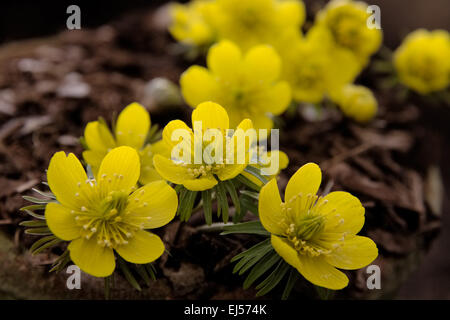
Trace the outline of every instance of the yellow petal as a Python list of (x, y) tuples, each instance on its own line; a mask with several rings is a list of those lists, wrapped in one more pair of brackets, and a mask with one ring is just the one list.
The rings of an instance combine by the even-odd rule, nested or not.
[(272, 119), (269, 114), (265, 113), (259, 113), (255, 114), (251, 115), (252, 120), (255, 130), (264, 129), (268, 130), (272, 129), (274, 124)]
[(284, 239), (271, 235), (271, 241), (272, 245), (277, 253), (289, 264), (298, 270), (302, 276), (315, 285), (335, 290), (342, 289), (348, 285), (348, 279), (346, 275), (329, 264), (321, 256), (312, 258), (306, 255), (299, 255)]
[(320, 256), (313, 258), (302, 254), (299, 258), (300, 263), (298, 270), (307, 280), (316, 285), (319, 286), (334, 290), (339, 290), (345, 288), (348, 284), (348, 279), (345, 274), (326, 262), (324, 258)]
[(74, 220), (75, 215), (71, 214), (70, 210), (59, 204), (53, 203), (47, 203), (45, 210), (45, 216), (48, 226), (54, 235), (63, 240), (69, 241), (79, 237), (80, 235), (80, 227), (76, 223), (75, 218)]
[(106, 125), (98, 121), (88, 122), (84, 132), (84, 136), (86, 143), (90, 150), (107, 152), (110, 149), (115, 147), (115, 142), (113, 137), (110, 131), (106, 126)]
[(378, 255), (378, 250), (376, 244), (369, 238), (361, 236), (355, 236), (350, 238), (346, 238), (341, 246), (334, 250), (331, 254), (326, 257), (326, 261), (330, 264), (338, 268), (349, 270), (359, 269), (364, 267), (368, 265), (375, 260)]
[(87, 273), (96, 277), (106, 277), (112, 274), (115, 268), (115, 260), (113, 251), (111, 248), (99, 246), (95, 236), (90, 239), (79, 238), (71, 242), (68, 247), (72, 261), (82, 270)]
[(102, 151), (84, 150), (82, 154), (84, 159), (86, 163), (90, 165), (92, 170), (95, 176), (97, 174), (98, 170), (103, 159), (107, 153), (107, 151)]
[(321, 181), (321, 171), (318, 165), (314, 163), (307, 163), (297, 170), (297, 171), (290, 179), (286, 187), (285, 196), (285, 202), (289, 201), (293, 197), (301, 193), (305, 196), (305, 195), (310, 194), (315, 195), (319, 188)]
[(50, 162), (47, 174), (47, 180), (50, 188), (58, 201), (65, 206), (74, 209), (79, 210), (88, 197), (87, 184), (86, 186), (87, 175), (79, 160), (71, 153), (66, 157), (65, 153), (62, 151), (54, 154)]
[(214, 100), (217, 88), (216, 87), (216, 82), (215, 80), (207, 69), (199, 66), (193, 66), (188, 69), (182, 74), (180, 79), (181, 91), (183, 96), (185, 100), (190, 106), (195, 108), (200, 103), (207, 101)]
[(243, 59), (243, 71), (246, 82), (246, 85), (253, 85), (270, 84), (276, 80), (280, 76), (281, 63), (281, 59), (273, 48), (267, 45), (261, 45), (251, 48)]
[[(253, 122), (249, 119), (244, 119), (237, 127), (231, 139), (227, 144), (234, 144), (234, 150), (233, 154), (225, 154), (228, 163), (241, 164), (247, 164), (251, 158), (253, 150), (251, 147), (257, 139), (257, 132), (253, 128)], [(230, 150), (233, 145), (230, 145)]]
[(219, 182), (211, 175), (206, 175), (208, 176), (204, 176), (201, 178), (185, 180), (183, 183), (184, 187), (192, 191), (204, 191), (213, 188)]
[(322, 199), (328, 202), (322, 206), (320, 210), (320, 214), (327, 215), (327, 222), (324, 231), (335, 232), (346, 232), (350, 234), (355, 234), (359, 232), (363, 226), (366, 218), (364, 216), (365, 210), (358, 198), (355, 197), (347, 192), (337, 191), (329, 193)]
[(242, 173), (247, 166), (247, 164), (227, 164), (224, 168), (220, 169), (217, 173), (218, 178), (222, 181), (228, 180), (234, 178), (241, 173)]
[(207, 62), (208, 68), (213, 72), (214, 76), (218, 76), (221, 80), (228, 81), (235, 81), (239, 72), (242, 60), (241, 52), (239, 48), (233, 43), (229, 41), (224, 40), (212, 46), (209, 50), (207, 58)]
[(121, 245), (116, 248), (117, 253), (124, 259), (129, 262), (140, 264), (144, 264), (152, 262), (160, 257), (164, 252), (165, 248), (163, 243), (161, 239), (156, 235), (147, 231), (139, 230), (128, 240), (128, 244), (124, 245)]
[[(132, 220), (137, 217), (138, 219), (138, 224), (143, 221), (144, 228), (146, 229), (157, 228), (165, 225), (171, 221), (175, 216), (178, 204), (178, 199), (175, 190), (168, 185), (165, 181), (160, 180), (148, 184), (132, 193), (129, 198), (129, 204), (126, 209), (130, 211), (130, 214), (126, 218)], [(143, 217), (147, 217), (147, 222), (139, 218)]]
[(193, 139), (193, 135), (192, 131), (183, 121), (179, 120), (170, 121), (164, 128), (162, 132), (163, 140), (167, 145), (170, 150), (169, 155), (172, 149), (172, 148), (181, 142), (190, 144)]
[(281, 204), (282, 204), (276, 179), (272, 179), (265, 185), (261, 189), (259, 197), (259, 201), (258, 206), (259, 216), (262, 224), (266, 230), (273, 234), (280, 235), (285, 234), (287, 227), (284, 221), (284, 215), (281, 209)]
[(150, 118), (149, 114), (145, 108), (141, 105), (135, 102), (127, 106), (120, 114), (117, 121), (115, 132), (118, 145), (121, 146), (123, 145), (132, 147), (136, 149), (140, 149), (143, 145), (147, 136), (150, 126)]
[(186, 180), (191, 179), (191, 176), (187, 173), (187, 168), (180, 165), (175, 164), (172, 160), (167, 158), (160, 155), (155, 155), (153, 159), (154, 166), (158, 173), (166, 180), (176, 184), (182, 184)]
[(136, 186), (140, 173), (140, 160), (136, 150), (127, 146), (121, 146), (110, 151), (105, 157), (102, 162), (98, 173), (97, 180), (100, 192), (104, 195), (106, 195), (111, 191), (124, 191), (125, 193), (129, 193), (132, 187)]
[(274, 115), (278, 115), (284, 112), (288, 107), (291, 101), (291, 91), (290, 87), (288, 83), (284, 81), (277, 83), (263, 91), (257, 96), (257, 100), (254, 102), (256, 107), (257, 105), (261, 111), (268, 112)]
[(192, 113), (192, 123), (194, 127), (195, 122), (201, 121), (202, 127), (203, 131), (210, 128), (223, 129), (225, 130), (229, 128), (229, 119), (228, 115), (226, 111), (223, 107), (216, 103), (212, 102), (204, 102), (199, 104), (196, 109)]
[(305, 19), (306, 14), (305, 9), (303, 2), (299, 1), (286, 0), (284, 1), (278, 2), (278, 12), (276, 16), (280, 23), (289, 26), (301, 26)]

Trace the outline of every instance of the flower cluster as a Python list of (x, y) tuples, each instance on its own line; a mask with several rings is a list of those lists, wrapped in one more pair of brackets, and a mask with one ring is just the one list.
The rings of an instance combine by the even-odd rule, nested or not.
[(205, 101), (213, 101), (225, 107), (230, 117), (231, 126), (235, 127), (243, 120), (248, 118), (252, 120), (254, 127), (260, 129), (269, 129), (273, 127), (272, 115), (279, 115), (287, 109), (291, 99), (290, 87), (286, 81), (280, 81), (281, 61), (277, 53), (271, 46), (261, 45), (254, 47), (244, 55), (236, 45), (229, 41), (222, 41), (212, 46), (207, 57), (208, 69), (200, 66), (192, 66), (183, 73), (180, 80), (182, 93), (189, 106), (194, 107)]
[(446, 89), (449, 85), (450, 81), (450, 37), (448, 32), (443, 30), (438, 30), (430, 32), (424, 29), (420, 29), (413, 32), (406, 37), (400, 47), (395, 51), (394, 58), (394, 64), (400, 81), (408, 87), (421, 94), (426, 94), (437, 91)]
[(176, 39), (188, 44), (203, 45), (225, 39), (231, 40), (245, 51), (256, 45), (263, 44), (272, 44), (287, 30), (299, 30), (305, 19), (305, 10), (302, 2), (295, 0), (248, 0), (244, 1), (238, 0), (195, 0), (185, 5), (176, 4), (171, 7), (172, 24), (169, 30)]
[[(219, 103), (227, 109), (233, 126), (246, 118), (250, 118), (256, 128), (273, 128), (273, 117), (281, 114), (287, 109), (291, 102), (319, 104), (327, 98), (335, 102), (334, 97), (339, 96), (345, 86), (351, 84), (366, 65), (371, 55), (380, 47), (382, 36), (381, 30), (367, 28), (367, 20), (369, 15), (366, 11), (367, 7), (366, 3), (343, 0), (333, 0), (318, 14), (313, 25), (304, 36), (300, 28), (305, 18), (304, 7), (301, 1), (253, 0), (236, 1), (232, 0), (216, 0), (203, 2), (193, 1), (185, 5), (175, 5), (172, 12), (183, 11), (185, 15), (194, 10), (190, 28), (198, 22), (196, 16), (201, 15), (204, 26), (208, 25), (214, 39), (208, 39), (209, 43), (216, 42), (209, 50), (207, 58), (208, 69), (198, 66), (192, 66), (183, 75), (180, 81), (183, 95), (187, 103), (193, 107), (204, 101), (210, 100)], [(179, 28), (183, 24), (174, 19), (170, 30)], [(367, 118), (368, 112), (351, 118)], [(208, 7), (208, 10), (193, 9), (197, 7)], [(184, 40), (194, 38), (193, 34)], [(181, 39), (171, 31), (175, 38)]]

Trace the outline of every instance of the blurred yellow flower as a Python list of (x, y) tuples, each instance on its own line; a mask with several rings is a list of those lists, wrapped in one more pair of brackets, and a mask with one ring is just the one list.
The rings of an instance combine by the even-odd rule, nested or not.
[(229, 41), (222, 41), (210, 48), (207, 58), (208, 69), (200, 66), (192, 66), (183, 73), (180, 80), (182, 94), (187, 102), (192, 108), (205, 101), (212, 101), (220, 104), (226, 109), (230, 118), (230, 126), (235, 127), (243, 120), (248, 118), (252, 120), (255, 129), (269, 129), (273, 127), (272, 115), (278, 115), (286, 110), (291, 100), (290, 88), (287, 82), (279, 80), (281, 69), (281, 61), (277, 53), (272, 47), (265, 45), (260, 45), (251, 49), (243, 56), (241, 51), (236, 45)]
[(346, 192), (332, 192), (322, 198), (316, 195), (321, 182), (321, 170), (315, 163), (308, 163), (299, 169), (290, 179), (285, 190), (285, 202), (281, 201), (276, 179), (272, 180), (261, 189), (259, 200), (259, 216), (264, 228), (271, 233), (271, 243), (276, 252), (289, 264), (295, 268), (309, 281), (316, 285), (335, 290), (341, 289), (347, 286), (348, 282), (347, 276), (336, 268), (347, 270), (357, 269), (367, 266), (377, 257), (378, 251), (374, 242), (369, 238), (356, 235), (364, 225), (364, 208), (357, 198)]
[(168, 154), (167, 146), (161, 141), (151, 144), (144, 145), (151, 125), (150, 116), (146, 109), (138, 103), (133, 103), (129, 105), (119, 114), (113, 135), (104, 121), (94, 121), (87, 124), (84, 134), (84, 140), (88, 150), (83, 152), (83, 158), (91, 167), (94, 174), (96, 174), (103, 159), (110, 150), (119, 146), (130, 146), (140, 153), (141, 164), (141, 175), (139, 181), (142, 184), (162, 179), (157, 173), (153, 166), (153, 155), (157, 153)]
[[(282, 78), (288, 81), (291, 87), (292, 96), (295, 101), (300, 102), (319, 103), (328, 94), (340, 88), (347, 83), (351, 82), (356, 74), (359, 67), (357, 63), (352, 58), (347, 55), (329, 51), (326, 43), (315, 37), (308, 34), (305, 38), (289, 41), (290, 46), (282, 50), (283, 66)], [(339, 57), (339, 63), (334, 59)]]
[(400, 81), (407, 86), (421, 94), (427, 94), (431, 92), (445, 89), (449, 86), (450, 76), (450, 37), (448, 32), (444, 30), (437, 30), (430, 32), (424, 29), (420, 29), (413, 32), (406, 37), (400, 47), (395, 51), (394, 58), (394, 64)]
[(371, 14), (366, 12), (368, 5), (364, 2), (348, 0), (333, 0), (327, 4), (327, 6), (318, 13), (314, 28), (318, 32), (322, 34), (321, 36), (330, 38), (333, 45), (332, 52), (339, 50), (350, 51), (359, 63), (361, 68), (366, 65), (370, 56), (378, 50), (382, 42), (382, 30), (377, 28), (369, 29), (366, 22)]
[[(253, 141), (252, 136), (241, 140), (237, 130), (232, 137), (227, 135), (227, 129), (230, 129), (228, 115), (225, 109), (216, 103), (210, 102), (203, 102), (192, 112), (192, 123), (194, 128), (194, 132), (182, 121), (178, 120), (174, 120), (168, 123), (163, 131), (163, 141), (174, 148), (183, 144), (187, 147), (183, 151), (190, 150), (190, 154), (174, 155), (173, 150), (170, 158), (159, 155), (155, 155), (154, 160), (154, 165), (159, 174), (165, 179), (175, 184), (182, 185), (187, 189), (193, 191), (204, 191), (212, 188), (221, 181), (232, 179), (241, 173), (248, 164), (250, 157), (249, 151)], [(196, 146), (194, 141), (198, 141), (198, 134), (205, 134), (205, 131), (211, 129), (217, 129), (221, 137), (210, 137), (210, 143), (206, 144), (202, 139), (200, 154), (202, 158), (197, 161), (195, 159), (195, 150)], [(213, 150), (222, 149), (222, 155), (220, 159), (207, 162), (205, 160), (205, 150), (210, 149), (213, 145)], [(252, 122), (248, 119), (244, 119), (236, 128), (245, 131), (252, 128)], [(235, 150), (243, 150), (244, 154), (242, 163), (235, 158), (239, 155)], [(234, 146), (233, 153), (234, 157), (228, 161), (229, 151)], [(198, 133), (195, 126), (200, 123), (202, 131)], [(177, 141), (173, 141), (174, 137), (179, 137)], [(187, 137), (180, 135), (184, 133)]]
[(244, 52), (256, 45), (263, 44), (273, 44), (285, 32), (292, 29), (299, 31), (305, 19), (305, 9), (302, 1), (294, 0), (288, 0), (284, 1), (280, 0), (216, 0), (216, 14), (212, 20), (219, 40), (226, 39), (230, 40), (236, 43)]
[(177, 40), (186, 44), (200, 46), (209, 44), (213, 42), (215, 35), (211, 25), (208, 21), (211, 16), (210, 10), (213, 3), (212, 1), (195, 0), (185, 5), (176, 3), (170, 6), (171, 25), (170, 25), (169, 30), (173, 37)]
[(351, 118), (357, 121), (362, 123), (370, 121), (376, 114), (378, 109), (378, 105), (377, 101), (372, 92), (369, 88), (359, 85), (348, 84), (341, 89), (338, 95), (334, 100), (338, 105), (342, 111), (346, 116)]
[(161, 227), (171, 221), (175, 216), (178, 201), (176, 193), (164, 180), (156, 181), (136, 190), (134, 190), (140, 174), (140, 161), (136, 150), (130, 147), (123, 146), (111, 150), (101, 163), (96, 179), (90, 180), (78, 159), (72, 154), (67, 155), (63, 152), (58, 152), (51, 159), (47, 173), (48, 184), (58, 203), (46, 204), (45, 215), (48, 226), (54, 235), (63, 240), (70, 241), (68, 248), (73, 262), (85, 272), (97, 277), (106, 277), (112, 274), (115, 268), (115, 251), (128, 262), (140, 264), (150, 263), (160, 257), (164, 251), (164, 244), (158, 236), (143, 230)]

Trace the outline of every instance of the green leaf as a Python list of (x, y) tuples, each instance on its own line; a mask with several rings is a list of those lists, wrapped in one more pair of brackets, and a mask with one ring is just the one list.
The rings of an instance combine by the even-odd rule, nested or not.
[(35, 255), (43, 251), (48, 248), (52, 247), (62, 242), (63, 240), (57, 238), (55, 239), (50, 241), (32, 251), (32, 254)]
[(272, 247), (269, 238), (258, 243), (245, 251), (244, 251), (237, 255), (232, 258), (231, 261), (232, 262), (236, 261), (248, 255), (255, 255), (253, 254), (262, 248), (267, 248), (271, 249)]
[(247, 270), (261, 259), (265, 255), (273, 249), (268, 238), (267, 240), (263, 241), (249, 249), (236, 256), (231, 259), (231, 262), (233, 262), (240, 259), (240, 261), (234, 266), (233, 273), (239, 272), (239, 274), (243, 274)]
[[(34, 206), (29, 206), (27, 207), (21, 208), (20, 210), (25, 212), (29, 215), (37, 219), (42, 220), (46, 220), (45, 215), (41, 215), (36, 213), (31, 210), (27, 209)], [(44, 206), (45, 208), (45, 205)]]
[(24, 221), (18, 224), (21, 226), (28, 227), (47, 227), (47, 224), (45, 220), (41, 220), (37, 221), (35, 220), (32, 220), (28, 221)]
[(27, 229), (25, 230), (25, 234), (34, 235), (53, 235), (53, 234), (48, 227), (43, 227), (41, 228), (35, 228)]
[(219, 182), (215, 187), (215, 191), (216, 190), (218, 204), (220, 208), (220, 211), (222, 215), (222, 219), (224, 223), (228, 223), (229, 215), (229, 211), (228, 200), (227, 196), (223, 183)]
[(252, 175), (262, 182), (264, 184), (266, 184), (268, 181), (261, 173), (260, 169), (257, 168), (253, 166), (249, 165), (243, 170), (246, 172)]
[(224, 231), (220, 234), (223, 235), (239, 233), (250, 234), (255, 234), (267, 236), (270, 236), (270, 233), (266, 230), (265, 230), (260, 221), (249, 221), (251, 222), (246, 222), (233, 225), (227, 226), (224, 227)]
[(46, 199), (40, 198), (29, 196), (22, 196), (23, 198), (24, 199), (30, 202), (38, 204), (46, 204), (52, 202), (56, 202), (56, 200), (50, 199)]
[(245, 280), (243, 285), (244, 289), (248, 288), (259, 278), (271, 268), (278, 262), (279, 262), (281, 258), (277, 253), (273, 251), (269, 251), (269, 252), (265, 254), (263, 258), (259, 260), (259, 263), (251, 270), (249, 274)]
[(287, 300), (295, 284), (299, 277), (299, 273), (296, 269), (291, 267), (290, 269), (290, 273), (284, 290), (281, 299), (283, 300)]
[(247, 190), (243, 190), (240, 192), (242, 196), (243, 195), (244, 195), (248, 197), (249, 198), (253, 199), (257, 201), (259, 201), (259, 193), (257, 192)]
[(31, 253), (32, 253), (42, 245), (45, 244), (45, 243), (53, 240), (56, 239), (56, 236), (52, 235), (50, 236), (46, 236), (41, 238), (33, 243), (33, 244), (29, 249)]
[(52, 267), (49, 272), (60, 272), (71, 260), (69, 252), (70, 251), (66, 249), (62, 255), (56, 259), (57, 260), (53, 263), (53, 267)]
[(127, 264), (123, 259), (119, 257), (118, 260), (118, 262), (119, 266), (123, 273), (126, 279), (130, 284), (132, 287), (139, 291), (141, 291), (142, 290), (136, 279), (129, 269)]
[(242, 195), (241, 198), (242, 203), (247, 207), (250, 212), (257, 216), (259, 216), (258, 208), (257, 204), (254, 203), (254, 200), (244, 195)]
[(150, 264), (146, 264), (145, 267), (148, 273), (152, 279), (152, 280), (156, 280), (156, 274), (157, 272), (155, 268), (152, 263), (148, 263)]
[(239, 174), (235, 179), (246, 186), (253, 190), (257, 191), (258, 192), (260, 191), (261, 187), (257, 185), (253, 182), (244, 176), (245, 175)]
[(51, 192), (46, 192), (39, 190), (35, 188), (32, 188), (33, 191), (45, 197), (49, 198), (56, 199), (55, 195)]
[(200, 194), (202, 195), (203, 208), (205, 220), (208, 226), (212, 224), (212, 194), (210, 189), (204, 191)]
[(240, 200), (237, 193), (235, 186), (230, 180), (228, 180), (222, 182), (226, 190), (230, 196), (236, 211), (235, 214), (240, 214), (240, 209), (241, 211), (240, 204)]
[(281, 260), (274, 271), (263, 281), (255, 288), (259, 290), (256, 295), (257, 297), (262, 296), (266, 294), (272, 290), (283, 278), (289, 269), (291, 267), (283, 260)]
[(150, 280), (150, 276), (149, 276), (145, 267), (141, 264), (136, 264), (136, 270), (141, 277), (143, 279), (147, 286), (150, 286), (151, 282)]

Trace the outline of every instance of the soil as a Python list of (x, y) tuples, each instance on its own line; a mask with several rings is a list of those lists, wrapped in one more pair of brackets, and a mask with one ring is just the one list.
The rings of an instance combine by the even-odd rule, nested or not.
[[(152, 122), (163, 126), (173, 118), (188, 119), (190, 112), (188, 107), (158, 106), (144, 87), (150, 79), (163, 77), (177, 83), (180, 75), (192, 62), (184, 57), (152, 10), (126, 15), (110, 24), (91, 30), (66, 31), (53, 37), (11, 44), (0, 49), (0, 298), (103, 298), (103, 283), (84, 274), (82, 290), (69, 291), (65, 289), (66, 274), (48, 274), (48, 262), (54, 261), (59, 249), (33, 257), (26, 251), (36, 238), (24, 234), (18, 224), (28, 218), (17, 210), (27, 204), (22, 198), (33, 187), (44, 188), (45, 170), (53, 153), (60, 150), (81, 155), (82, 149), (78, 142), (86, 123), (101, 116), (110, 122), (124, 106), (134, 101), (142, 102), (150, 109)], [(445, 106), (433, 106), (433, 112), (428, 112), (417, 97), (407, 103), (399, 97), (395, 89), (380, 90), (377, 95), (380, 106), (379, 117), (364, 127), (346, 119), (331, 107), (325, 108), (318, 119), (308, 120), (306, 109), (294, 109), (281, 118), (281, 149), (289, 155), (290, 165), (280, 178), (280, 184), (285, 185), (289, 176), (306, 162), (314, 161), (321, 165), (324, 173), (323, 188), (349, 191), (359, 197), (366, 208), (366, 224), (362, 233), (370, 236), (378, 245), (381, 254), (374, 263), (382, 268), (382, 290), (367, 290), (365, 269), (349, 273), (351, 286), (337, 294), (337, 298), (392, 298), (397, 290), (419, 264), (439, 230), (442, 198), (440, 184), (440, 164), (448, 150), (441, 133), (429, 125), (440, 123), (441, 111), (448, 116)], [(204, 222), (199, 214), (185, 224), (176, 221), (157, 231), (167, 244), (170, 255), (165, 254), (156, 264), (159, 278), (140, 293), (128, 288), (124, 280), (118, 276), (112, 298), (207, 299), (252, 299), (256, 291), (241, 289), (243, 277), (232, 275), (231, 258), (258, 240), (256, 236), (221, 236), (216, 233), (206, 233), (196, 229)], [(311, 297), (312, 287), (301, 281), (294, 290), (293, 297)], [(377, 87), (378, 76), (369, 70), (361, 76), (360, 82)], [(269, 297), (279, 297), (280, 292), (276, 289)]]

